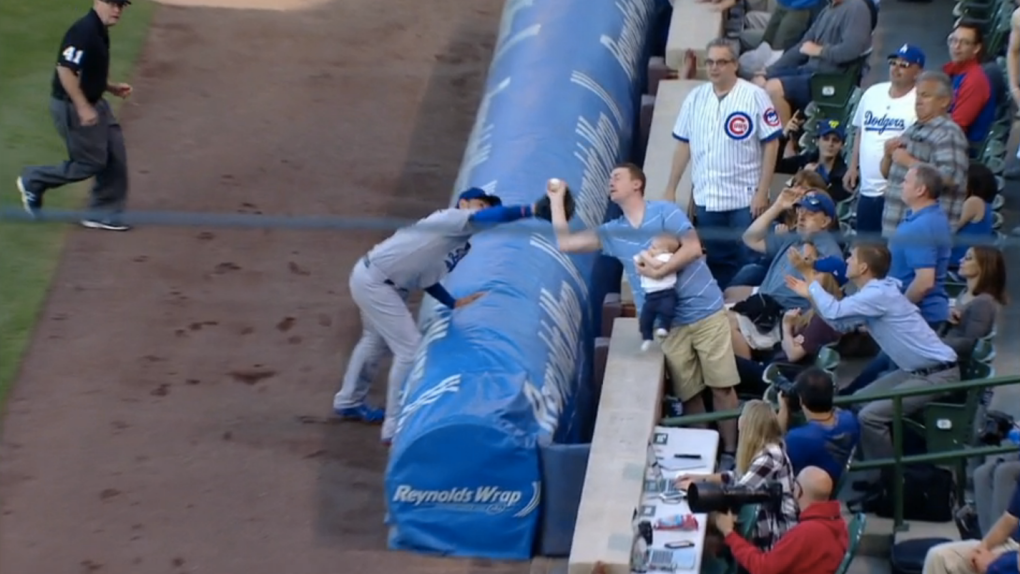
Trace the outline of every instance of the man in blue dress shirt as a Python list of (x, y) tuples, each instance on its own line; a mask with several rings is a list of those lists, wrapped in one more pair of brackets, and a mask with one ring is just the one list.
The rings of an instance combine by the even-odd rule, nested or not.
[[(903, 294), (899, 280), (887, 276), (892, 265), (889, 249), (880, 244), (857, 244), (847, 261), (846, 277), (857, 286), (858, 292), (839, 301), (827, 293), (814, 278), (813, 262), (796, 257), (794, 263), (805, 279), (788, 276), (787, 283), (793, 291), (810, 299), (818, 315), (835, 328), (845, 332), (864, 325), (876, 343), (897, 367), (860, 391), (864, 394), (911, 388), (931, 387), (934, 395), (906, 397), (902, 399), (903, 416), (914, 413), (939, 396), (938, 387), (961, 380), (955, 351), (944, 343), (921, 315), (920, 310)], [(894, 451), (889, 424), (894, 418), (893, 400), (877, 400), (864, 405), (857, 416), (861, 426), (861, 449), (865, 461), (894, 457)]]
[[(949, 298), (945, 286), (952, 247), (952, 232), (948, 218), (938, 202), (945, 186), (941, 173), (930, 164), (919, 164), (909, 169), (902, 186), (902, 199), (908, 211), (889, 240), (891, 258), (890, 277), (899, 281), (906, 297), (920, 309), (921, 315), (937, 332), (949, 318)], [(897, 367), (883, 352), (872, 360), (851, 384), (852, 390), (859, 390)]]

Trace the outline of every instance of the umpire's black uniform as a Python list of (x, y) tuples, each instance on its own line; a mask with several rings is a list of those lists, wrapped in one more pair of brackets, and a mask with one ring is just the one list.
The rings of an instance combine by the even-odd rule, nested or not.
[[(122, 130), (103, 95), (107, 91), (110, 60), (110, 42), (107, 25), (94, 8), (69, 28), (61, 42), (57, 66), (73, 71), (78, 77), (78, 84), (86, 100), (95, 109), (98, 119), (93, 125), (83, 125), (76, 106), (62, 84), (57, 70), (53, 75), (50, 109), (57, 130), (66, 142), (69, 160), (57, 165), (28, 167), (24, 169), (18, 182), (27, 209), (33, 213), (42, 207), (43, 194), (49, 189), (95, 177), (95, 182), (91, 192), (90, 210), (104, 215), (81, 222), (87, 227), (121, 230), (128, 228), (119, 223), (118, 214), (124, 209), (128, 190), (127, 157)], [(103, 0), (108, 5), (99, 9), (117, 10), (129, 4), (131, 0)]]

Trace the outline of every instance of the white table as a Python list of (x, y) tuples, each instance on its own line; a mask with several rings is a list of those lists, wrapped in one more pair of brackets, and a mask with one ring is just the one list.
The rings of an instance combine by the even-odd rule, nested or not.
[[(653, 433), (654, 448), (662, 469), (663, 478), (673, 479), (685, 474), (709, 474), (715, 472), (716, 461), (719, 445), (719, 433), (713, 430), (663, 427), (657, 426)], [(693, 547), (675, 552), (678, 567), (676, 572), (697, 574), (700, 570), (707, 525), (707, 514), (695, 514), (699, 528), (695, 531), (654, 530), (653, 543), (648, 550), (665, 550), (665, 543), (688, 540), (694, 543)], [(642, 506), (638, 509), (641, 520), (648, 520), (654, 525), (657, 520), (690, 513), (689, 508), (685, 499), (675, 504), (667, 504), (655, 493), (645, 493), (642, 498)], [(698, 455), (701, 459), (674, 458), (676, 454)], [(646, 477), (651, 478), (654, 472), (648, 468)], [(690, 561), (689, 555), (693, 555), (693, 566)]]

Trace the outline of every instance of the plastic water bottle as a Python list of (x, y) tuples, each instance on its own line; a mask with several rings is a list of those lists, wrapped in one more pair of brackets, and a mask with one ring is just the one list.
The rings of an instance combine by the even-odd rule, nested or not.
[(1007, 435), (1007, 440), (1013, 444), (1020, 446), (1020, 427), (1014, 426)]

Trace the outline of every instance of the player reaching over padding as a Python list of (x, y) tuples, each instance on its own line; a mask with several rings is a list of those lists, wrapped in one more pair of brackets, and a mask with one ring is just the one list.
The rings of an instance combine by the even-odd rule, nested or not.
[[(400, 229), (394, 235), (375, 246), (355, 264), (349, 279), (351, 295), (360, 310), (363, 332), (351, 355), (340, 391), (335, 395), (333, 403), (334, 413), (345, 419), (382, 424), (381, 440), (388, 445), (395, 433), (397, 398), (410, 370), (422, 336), (405, 301), (412, 292), (422, 290), (451, 309), (463, 307), (481, 297), (483, 293), (475, 293), (459, 299), (455, 298), (439, 283), (468, 252), (472, 234), (492, 226), (534, 216), (551, 220), (547, 197), (532, 205), (503, 206), (500, 199), (477, 188), (472, 188), (459, 195), (457, 207), (438, 210), (411, 226)], [(388, 347), (394, 358), (389, 372), (385, 410), (373, 408), (365, 403), (379, 361)]]

